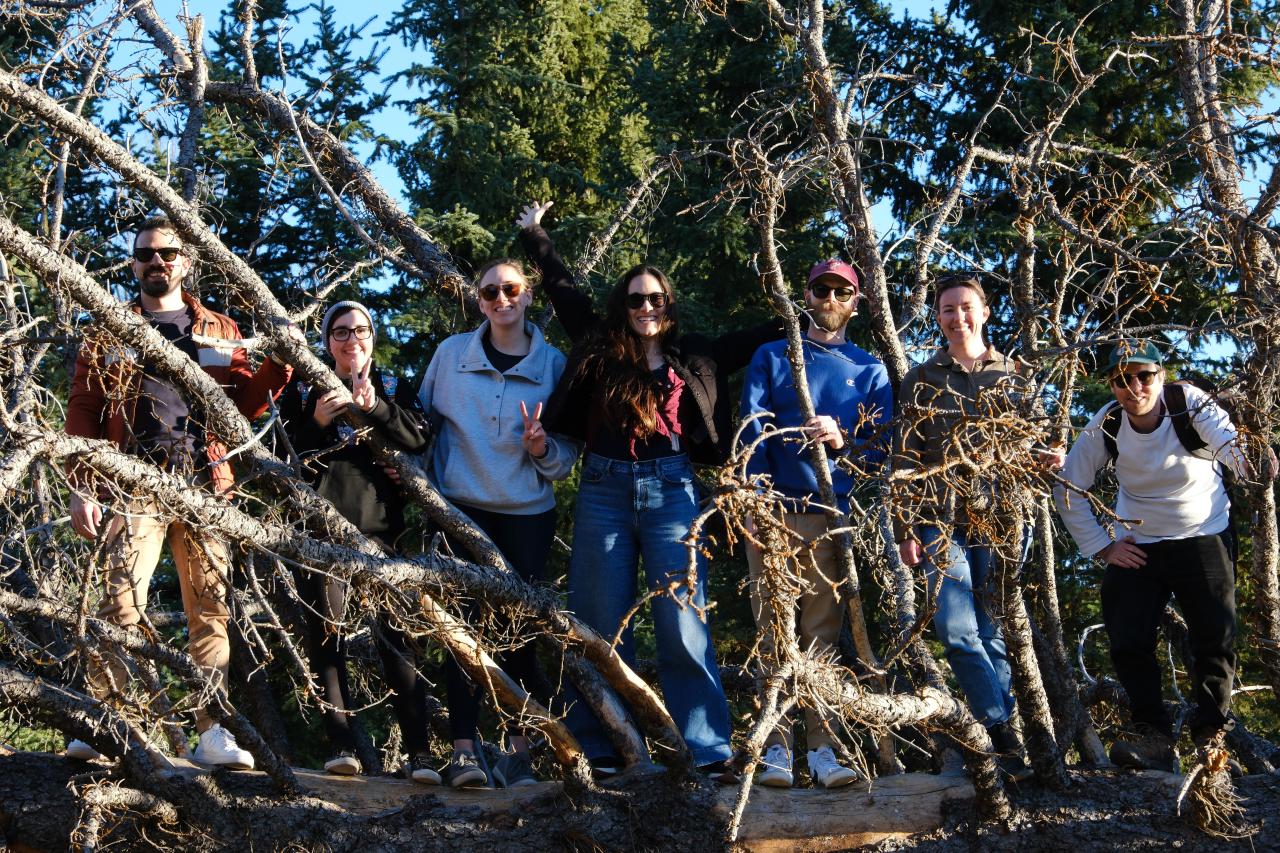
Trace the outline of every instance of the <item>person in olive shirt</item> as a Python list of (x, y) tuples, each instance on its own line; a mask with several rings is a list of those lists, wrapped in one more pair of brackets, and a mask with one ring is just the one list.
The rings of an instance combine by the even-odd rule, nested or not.
[[(1026, 365), (1002, 354), (988, 344), (982, 328), (991, 314), (980, 279), (972, 273), (943, 277), (935, 286), (935, 309), (947, 346), (907, 372), (899, 391), (899, 421), (893, 465), (896, 477), (893, 522), (900, 558), (908, 567), (924, 563), (930, 589), (936, 589), (935, 631), (946, 650), (946, 656), (976, 719), (986, 726), (1003, 768), (1016, 781), (1032, 775), (1019, 739), (1009, 722), (1015, 707), (1005, 640), (983, 601), (993, 561), (992, 548), (968, 525), (967, 505), (982, 484), (975, 481), (968, 490), (955, 487), (956, 471), (943, 469), (958, 459), (964, 446), (982, 442), (986, 419), (1026, 409), (1031, 388)], [(1037, 455), (1037, 464), (1061, 466), (1062, 452)], [(923, 469), (937, 472), (918, 478), (901, 476)]]

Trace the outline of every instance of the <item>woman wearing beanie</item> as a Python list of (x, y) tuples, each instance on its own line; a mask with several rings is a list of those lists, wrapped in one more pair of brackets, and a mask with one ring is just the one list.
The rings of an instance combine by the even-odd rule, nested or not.
[[(284, 390), (280, 402), (281, 419), (308, 482), (363, 533), (392, 546), (405, 528), (400, 489), (342, 417), (349, 404), (340, 392), (321, 393), (297, 379)], [(427, 442), (410, 394), (400, 393), (396, 378), (373, 367), (375, 326), (369, 310), (356, 301), (343, 301), (332, 306), (322, 319), (321, 336), (336, 373), (349, 386), (351, 402), (383, 439), (408, 452), (420, 452)], [(313, 680), (319, 683), (326, 708), (323, 715), (332, 753), (324, 770), (344, 776), (361, 772), (350, 723), (344, 626), (346, 615), (347, 582), (318, 572), (298, 571), (298, 593), (307, 606), (307, 640)], [(416, 782), (439, 785), (441, 776), (429, 766), (426, 684), (416, 669), (412, 647), (405, 635), (382, 618), (374, 633), (409, 758), (404, 772)]]
[[(542, 272), (543, 286), (574, 346), (564, 377), (547, 405), (547, 428), (586, 442), (586, 453), (576, 508), (569, 578), (569, 608), (594, 629), (611, 637), (634, 609), (637, 573), (642, 562), (646, 590), (677, 589), (681, 600), (667, 593), (653, 597), (652, 612), (660, 678), (666, 703), (701, 771), (719, 782), (737, 781), (730, 764), (730, 716), (705, 615), (707, 565), (699, 549), (696, 584), (686, 588), (690, 553), (685, 541), (700, 508), (692, 463), (723, 464), (732, 434), (733, 401), (726, 391), (726, 377), (747, 366), (757, 347), (784, 335), (779, 321), (710, 339), (696, 334), (679, 334), (676, 295), (661, 270), (642, 264), (625, 273), (609, 294), (603, 318), (595, 311), (590, 297), (578, 290), (540, 222), (550, 203), (528, 205), (518, 220), (525, 251)], [(606, 732), (580, 699), (570, 709), (568, 722), (600, 776), (616, 772), (619, 764)], [(635, 663), (631, 624), (626, 625), (618, 652), (629, 665)]]
[[(515, 572), (528, 583), (542, 583), (556, 524), (555, 497), (551, 482), (568, 476), (580, 450), (574, 442), (546, 434), (540, 421), (542, 409), (564, 370), (565, 358), (525, 316), (533, 292), (520, 262), (505, 257), (486, 264), (475, 278), (479, 306), (486, 319), (476, 330), (443, 340), (431, 360), (419, 390), (419, 404), (439, 426), (430, 464), (439, 491), (489, 536)], [(447, 699), (454, 752), (444, 778), (453, 787), (484, 785), (488, 782), (476, 751), (479, 696), (475, 686), (450, 657), (445, 660)], [(535, 784), (528, 739), (515, 726), (507, 732), (511, 750), (492, 767), (496, 783), (508, 787)], [(534, 647), (527, 644), (498, 656), (500, 667), (532, 693), (544, 693)]]

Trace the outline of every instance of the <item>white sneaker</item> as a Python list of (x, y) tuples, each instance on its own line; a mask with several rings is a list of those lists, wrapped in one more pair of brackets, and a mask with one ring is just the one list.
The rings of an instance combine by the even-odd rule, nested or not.
[(782, 744), (773, 744), (768, 748), (761, 764), (761, 769), (757, 777), (757, 782), (762, 785), (770, 787), (788, 788), (793, 786), (794, 780), (792, 769), (792, 755), (786, 746)]
[(832, 748), (828, 746), (823, 746), (816, 750), (810, 750), (807, 755), (809, 769), (814, 784), (824, 788), (836, 788), (858, 781), (859, 775), (856, 771), (842, 765), (837, 760)]
[(68, 742), (65, 751), (66, 757), (76, 760), (83, 761), (96, 761), (105, 758), (102, 754), (89, 744), (78, 739), (73, 739)]
[(200, 764), (226, 767), (233, 770), (252, 770), (254, 766), (254, 759), (251, 753), (239, 747), (233, 735), (220, 725), (215, 724), (200, 735), (193, 759)]
[(344, 750), (327, 760), (324, 765), (324, 770), (330, 774), (345, 776), (359, 775), (363, 767), (357, 757), (349, 751)]

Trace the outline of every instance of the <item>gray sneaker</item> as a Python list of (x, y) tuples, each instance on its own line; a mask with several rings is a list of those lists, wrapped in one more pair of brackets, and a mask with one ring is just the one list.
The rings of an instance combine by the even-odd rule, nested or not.
[(527, 753), (518, 751), (509, 754), (505, 754), (493, 765), (493, 774), (497, 782), (504, 788), (510, 788), (537, 785), (539, 781), (533, 771), (531, 761), (531, 756)]
[(488, 777), (474, 754), (464, 750), (456, 750), (443, 774), (443, 778), (453, 788), (467, 787), (485, 787), (488, 783)]

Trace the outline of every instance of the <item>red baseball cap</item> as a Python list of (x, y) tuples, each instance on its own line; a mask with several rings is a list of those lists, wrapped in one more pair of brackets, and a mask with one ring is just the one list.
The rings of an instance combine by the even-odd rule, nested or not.
[(856, 270), (849, 264), (837, 259), (831, 259), (815, 264), (809, 271), (807, 283), (811, 285), (814, 281), (824, 276), (832, 276), (847, 282), (857, 292), (860, 288), (860, 282)]

